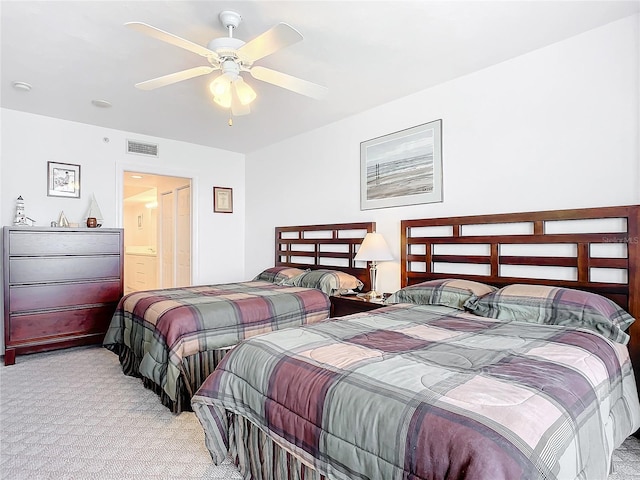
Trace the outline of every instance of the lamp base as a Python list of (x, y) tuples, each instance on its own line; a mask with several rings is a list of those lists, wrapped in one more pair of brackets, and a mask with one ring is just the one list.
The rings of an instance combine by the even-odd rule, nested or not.
[(377, 265), (375, 260), (371, 262), (370, 269), (370, 273), (371, 291), (366, 294), (366, 298), (373, 299), (379, 298), (382, 296), (376, 291), (377, 281)]

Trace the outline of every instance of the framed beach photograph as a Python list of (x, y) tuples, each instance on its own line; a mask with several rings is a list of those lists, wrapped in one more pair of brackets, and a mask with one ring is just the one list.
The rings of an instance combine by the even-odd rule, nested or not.
[(439, 202), (443, 202), (442, 185), (442, 120), (436, 120), (431, 122), (362, 142), (360, 150), (361, 162), (360, 173), (361, 210)]
[(232, 188), (220, 187), (213, 187), (214, 207), (214, 212), (219, 213), (233, 213), (233, 203)]
[(80, 165), (69, 164), (53, 162), (48, 162), (47, 176), (48, 190), (47, 196), (80, 198)]

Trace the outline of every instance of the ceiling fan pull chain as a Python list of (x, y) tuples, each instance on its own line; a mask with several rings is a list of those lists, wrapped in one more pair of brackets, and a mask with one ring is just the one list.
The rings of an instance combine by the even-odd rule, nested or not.
[(229, 111), (229, 115), (228, 126), (231, 127), (233, 126), (232, 112), (230, 108)]

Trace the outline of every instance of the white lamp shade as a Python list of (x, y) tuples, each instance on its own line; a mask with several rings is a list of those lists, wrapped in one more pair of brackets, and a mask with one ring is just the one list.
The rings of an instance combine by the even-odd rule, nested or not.
[(227, 74), (222, 74), (215, 79), (210, 85), (210, 90), (216, 103), (224, 108), (230, 108), (232, 100), (231, 87), (231, 80)]
[(374, 233), (367, 233), (357, 253), (353, 259), (357, 261), (389, 261), (394, 259), (386, 242), (381, 234), (373, 232)]
[(242, 105), (248, 105), (256, 98), (256, 94), (254, 90), (246, 83), (244, 81), (241, 76), (237, 76), (239, 77), (233, 82), (236, 90), (237, 95), (239, 100)]
[(219, 97), (225, 95), (230, 89), (230, 84), (232, 80), (229, 75), (223, 73), (217, 77), (211, 82), (209, 87), (211, 92), (214, 97)]
[(214, 101), (219, 105), (226, 109), (230, 108), (231, 106), (232, 99), (231, 92), (229, 91), (224, 94), (219, 96), (214, 96)]

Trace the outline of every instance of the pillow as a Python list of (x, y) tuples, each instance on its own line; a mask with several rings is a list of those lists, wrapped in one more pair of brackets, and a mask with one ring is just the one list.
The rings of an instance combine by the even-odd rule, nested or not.
[(328, 295), (332, 295), (335, 291), (342, 290), (360, 290), (364, 285), (359, 279), (347, 273), (335, 270), (321, 269), (315, 270), (308, 270), (293, 278), (286, 280), (282, 285), (286, 285), (319, 289)]
[(255, 277), (254, 281), (260, 280), (278, 284), (284, 281), (304, 273), (304, 270), (298, 268), (281, 266), (279, 267), (272, 267), (265, 270)]
[(636, 320), (614, 302), (597, 294), (566, 288), (536, 285), (513, 284), (502, 288), (481, 298), (469, 301), (466, 307), (478, 315), (491, 318), (521, 321), (533, 323), (562, 325), (587, 328), (596, 332), (614, 341), (624, 344), (628, 343), (629, 337), (624, 331)]
[(497, 288), (478, 282), (460, 279), (439, 279), (424, 282), (402, 288), (396, 292), (387, 299), (387, 303), (404, 303), (441, 305), (463, 310), (466, 302), (486, 294), (496, 291)]

